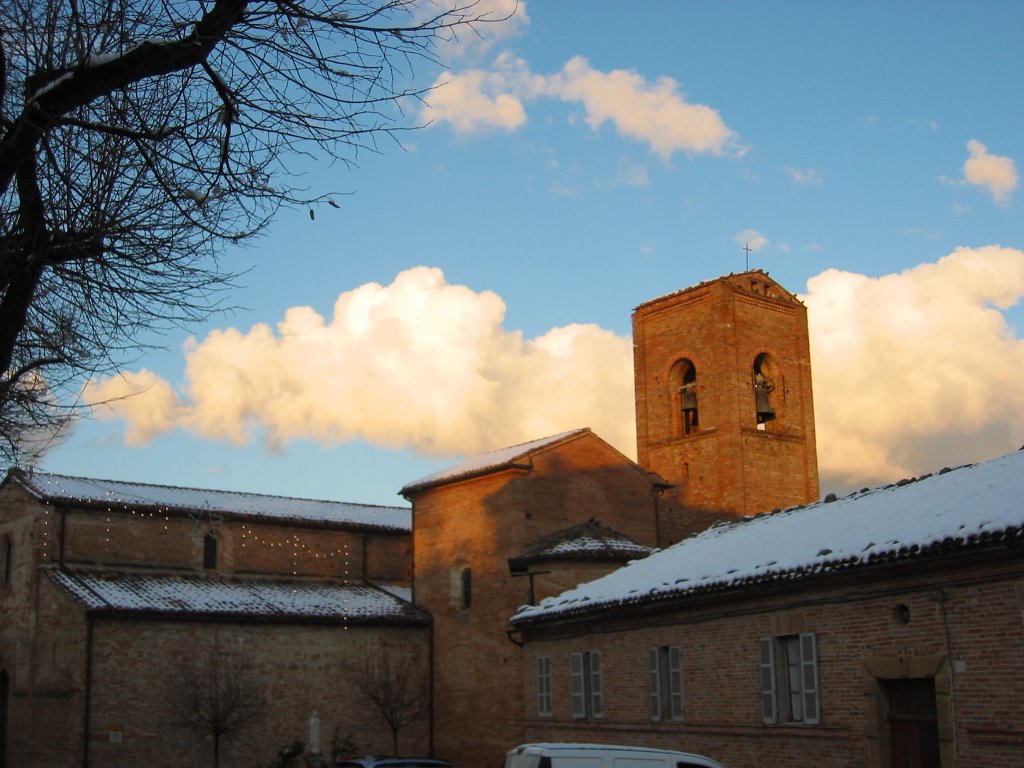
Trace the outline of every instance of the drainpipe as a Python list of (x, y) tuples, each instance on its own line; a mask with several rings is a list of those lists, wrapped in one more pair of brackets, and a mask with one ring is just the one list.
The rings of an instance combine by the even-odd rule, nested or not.
[(655, 533), (655, 546), (661, 549), (663, 539), (662, 532), (661, 509), (660, 502), (666, 491), (672, 488), (673, 484), (656, 482), (652, 484), (654, 513)]
[(90, 729), (92, 666), (93, 635), (94, 617), (89, 616), (87, 620), (86, 637), (85, 682), (83, 721), (83, 747), (82, 768), (89, 768), (90, 744)]
[(950, 696), (953, 744), (954, 754), (954, 765), (958, 758), (958, 728), (957, 715), (956, 692), (955, 660), (952, 653), (952, 643), (951, 632), (947, 607), (949, 596), (945, 589), (939, 589), (934, 593), (934, 598), (939, 605), (943, 623), (947, 656), (950, 678)]
[(428, 721), (428, 753), (431, 757), (435, 755), (435, 713), (436, 708), (435, 685), (434, 635), (435, 631), (434, 621), (431, 620), (429, 631), (429, 683), (430, 687), (429, 694)]

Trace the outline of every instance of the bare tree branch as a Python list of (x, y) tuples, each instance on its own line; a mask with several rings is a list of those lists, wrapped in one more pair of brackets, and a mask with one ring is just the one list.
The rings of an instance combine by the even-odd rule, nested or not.
[(214, 642), (196, 657), (194, 661), (173, 671), (170, 680), (170, 710), (181, 724), (203, 735), (211, 737), (213, 742), (213, 767), (218, 768), (221, 740), (258, 721), (265, 711), (266, 703), (263, 688), (245, 666), (241, 654), (227, 650), (220, 642)]
[(428, 690), (427, 681), (423, 670), (408, 653), (401, 653), (385, 645), (375, 653), (367, 653), (361, 665), (351, 670), (353, 685), (384, 721), (392, 734), (392, 754), (398, 756), (398, 737), (401, 730), (423, 719), (426, 715), (428, 703)]
[[(295, 157), (319, 157), (352, 164), (361, 150), (378, 151), (377, 139), (407, 129), (400, 102), (425, 94), (415, 79), (417, 66), (436, 66), (435, 44), (486, 19), (471, 7), (403, 0), (10, 0), (0, 5), (0, 455), (17, 461), (23, 430), (60, 425), (70, 414), (59, 403), (74, 401), (90, 374), (114, 370), (141, 349), (141, 334), (203, 319), (221, 308), (233, 274), (217, 261), (226, 246), (258, 237), (282, 205), (315, 209), (333, 190), (307, 193), (295, 186)], [(13, 376), (16, 370), (32, 370), (32, 376)], [(40, 386), (52, 394), (40, 401)]]

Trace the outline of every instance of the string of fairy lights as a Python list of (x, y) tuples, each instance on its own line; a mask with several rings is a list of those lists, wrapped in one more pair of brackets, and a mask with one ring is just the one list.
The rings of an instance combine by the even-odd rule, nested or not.
[[(75, 506), (95, 510), (102, 515), (104, 531), (103, 536), (104, 554), (113, 555), (112, 537), (119, 526), (113, 521), (116, 515), (128, 515), (137, 520), (151, 520), (161, 526), (161, 535), (171, 533), (172, 518), (188, 517), (192, 522), (192, 539), (212, 533), (218, 541), (224, 532), (225, 511), (211, 509), (208, 504), (201, 509), (187, 510), (177, 506), (146, 503), (118, 497), (114, 491), (106, 490), (102, 498), (92, 495), (81, 495), (64, 486), (59, 476), (50, 475), (34, 473), (32, 477), (33, 484), (49, 487), (42, 499), (43, 507), (40, 553), (44, 562), (52, 562), (55, 536), (53, 514), (58, 506)], [(343, 587), (349, 587), (351, 561), (348, 541), (337, 545), (324, 536), (313, 534), (303, 536), (294, 530), (278, 535), (269, 535), (244, 522), (239, 522), (237, 530), (240, 558), (244, 561), (246, 553), (259, 548), (272, 553), (280, 553), (285, 556), (290, 576), (297, 580), (301, 572), (305, 575), (312, 573), (320, 575), (326, 570), (322, 564), (336, 562), (340, 568)], [(343, 595), (343, 625), (348, 629), (349, 595), (346, 589)], [(298, 594), (297, 582), (292, 580), (292, 593)]]

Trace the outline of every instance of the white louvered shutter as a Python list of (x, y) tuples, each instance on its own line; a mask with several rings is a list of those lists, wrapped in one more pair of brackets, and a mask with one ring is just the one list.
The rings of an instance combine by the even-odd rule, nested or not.
[(682, 720), (684, 712), (683, 703), (683, 683), (682, 652), (680, 646), (671, 646), (668, 650), (670, 697), (671, 716), (673, 720)]
[(661, 720), (662, 712), (661, 676), (660, 665), (660, 649), (656, 647), (649, 649), (649, 674), (650, 696), (650, 715), (652, 720), (657, 721)]
[(601, 656), (599, 652), (593, 652), (589, 653), (590, 669), (591, 716), (595, 717), (603, 717), (603, 701), (601, 667)]
[(770, 636), (759, 639), (760, 676), (762, 703), (762, 712), (763, 722), (767, 724), (775, 724), (778, 718), (776, 700), (776, 688), (774, 654), (774, 640)]
[(537, 664), (538, 715), (550, 715), (552, 711), (551, 686), (551, 670), (550, 657), (537, 657)]
[(571, 692), (572, 714), (574, 718), (581, 719), (586, 717), (585, 689), (584, 688), (584, 658), (582, 653), (572, 653), (570, 656), (570, 674)]
[(801, 685), (804, 709), (804, 722), (810, 724), (820, 724), (821, 719), (816, 640), (816, 635), (812, 633), (802, 633), (800, 639)]

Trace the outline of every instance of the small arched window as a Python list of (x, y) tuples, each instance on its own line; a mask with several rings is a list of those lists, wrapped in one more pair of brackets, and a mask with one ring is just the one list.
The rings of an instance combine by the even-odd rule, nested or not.
[(460, 571), (460, 608), (467, 609), (471, 607), (472, 599), (472, 572), (470, 567), (466, 566)]
[(205, 534), (203, 542), (203, 565), (204, 569), (215, 569), (217, 566), (217, 535), (212, 529)]

